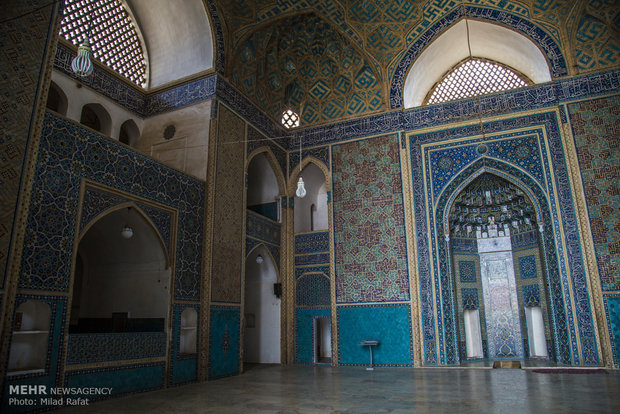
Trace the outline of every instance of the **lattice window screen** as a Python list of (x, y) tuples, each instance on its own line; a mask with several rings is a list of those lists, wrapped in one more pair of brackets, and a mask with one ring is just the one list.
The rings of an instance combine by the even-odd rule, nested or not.
[(64, 16), (61, 23), (60, 35), (77, 46), (82, 42), (87, 32), (92, 18), (92, 28), (90, 36), (90, 40), (93, 56), (101, 62), (138, 85), (146, 87), (146, 61), (136, 29), (132, 21), (120, 0), (65, 0)]
[(443, 79), (436, 85), (427, 101), (427, 104), (433, 104), (482, 95), (500, 91), (518, 88), (532, 84), (532, 82), (523, 75), (518, 74), (513, 70), (507, 67), (497, 63), (480, 59), (468, 59), (455, 67), (443, 77)]

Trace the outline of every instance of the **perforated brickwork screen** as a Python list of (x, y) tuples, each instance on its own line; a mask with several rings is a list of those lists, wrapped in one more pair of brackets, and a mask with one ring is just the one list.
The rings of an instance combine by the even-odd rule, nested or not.
[(120, 0), (65, 0), (64, 16), (61, 23), (60, 35), (77, 46), (84, 40), (92, 20), (92, 27), (90, 35), (90, 43), (93, 55), (98, 60), (110, 68), (142, 87), (146, 87), (146, 61), (135, 26)]
[(445, 75), (432, 92), (430, 97), (426, 103), (433, 104), (482, 95), (500, 91), (523, 87), (532, 84), (525, 76), (519, 74), (507, 67), (494, 62), (478, 59), (470, 59), (457, 66)]

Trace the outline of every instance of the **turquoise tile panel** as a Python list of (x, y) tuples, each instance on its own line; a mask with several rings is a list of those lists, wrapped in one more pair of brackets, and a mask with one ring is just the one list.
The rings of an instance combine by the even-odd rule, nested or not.
[(373, 357), (375, 365), (388, 366), (413, 366), (410, 312), (410, 307), (406, 305), (379, 305), (377, 306), (355, 306), (339, 307), (337, 312), (338, 322), (339, 359), (341, 365), (364, 365), (369, 363), (369, 352), (367, 347), (359, 345), (362, 340), (380, 340), (380, 345), (373, 347)]

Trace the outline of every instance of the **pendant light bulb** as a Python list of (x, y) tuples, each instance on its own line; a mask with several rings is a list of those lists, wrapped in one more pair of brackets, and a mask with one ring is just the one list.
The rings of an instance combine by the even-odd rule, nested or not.
[(126, 239), (130, 239), (133, 235), (133, 229), (127, 225), (126, 225), (122, 228), (121, 232), (121, 236)]
[(303, 177), (299, 177), (299, 180), (298, 180), (296, 193), (297, 197), (301, 198), (305, 197), (306, 193), (305, 187), (304, 186), (304, 182), (302, 178)]

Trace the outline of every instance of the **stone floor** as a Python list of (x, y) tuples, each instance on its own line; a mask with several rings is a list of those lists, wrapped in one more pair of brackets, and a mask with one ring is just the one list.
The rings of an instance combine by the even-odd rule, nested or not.
[(150, 413), (219, 413), (322, 413), (358, 414), (369, 413), (508, 413), (512, 414), (539, 413), (620, 413), (620, 371), (560, 374), (537, 373), (532, 369), (490, 369), (486, 367), (462, 369), (432, 368), (420, 369), (392, 368), (377, 368), (373, 371), (355, 367), (318, 367), (261, 365), (251, 367), (243, 375), (97, 402), (87, 407), (60, 410), (59, 413)]

